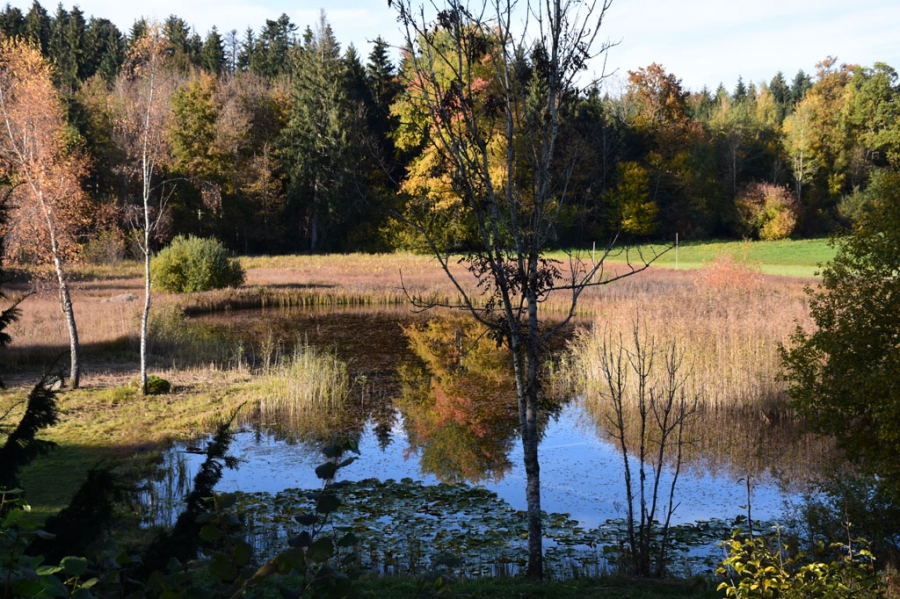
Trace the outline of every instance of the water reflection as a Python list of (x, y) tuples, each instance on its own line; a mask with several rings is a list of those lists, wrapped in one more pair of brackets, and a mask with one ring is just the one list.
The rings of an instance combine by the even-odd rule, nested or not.
[[(329, 440), (335, 435), (359, 437), (367, 430), (373, 434), (382, 453), (418, 460), (421, 473), (441, 481), (496, 482), (508, 475), (518, 459), (509, 455), (518, 448), (516, 403), (508, 356), (467, 318), (413, 315), (407, 310), (356, 309), (248, 311), (202, 317), (203, 327), (214, 328), (229, 342), (239, 342), (258, 363), (264, 363), (264, 346), (304, 339), (307, 343), (334, 351), (346, 364), (352, 384), (346, 407), (323, 421), (274, 419), (269, 421), (247, 412), (248, 424), (298, 445), (297, 452), (315, 454), (319, 442)], [(716, 475), (735, 480), (750, 475), (762, 480), (775, 474), (779, 480), (798, 485), (814, 475), (820, 463), (836, 459), (829, 443), (800, 434), (799, 426), (788, 414), (747, 409), (704, 409), (690, 428), (691, 443), (686, 449), (684, 469), (698, 477)], [(601, 441), (609, 438), (601, 410), (588, 409), (582, 423)], [(399, 441), (403, 445), (398, 452), (387, 450)], [(546, 486), (555, 483), (542, 473)]]
[(398, 372), (401, 383), (401, 392), (396, 404), (402, 414), (409, 446), (407, 454), (418, 454), (422, 473), (435, 475), (439, 481), (447, 483), (463, 482), (500, 481), (511, 468), (509, 454), (515, 440), (518, 421), (516, 397), (508, 352), (497, 348), (496, 343), (485, 334), (485, 329), (470, 319), (450, 317), (410, 325), (404, 328), (409, 346), (422, 363), (400, 364)]

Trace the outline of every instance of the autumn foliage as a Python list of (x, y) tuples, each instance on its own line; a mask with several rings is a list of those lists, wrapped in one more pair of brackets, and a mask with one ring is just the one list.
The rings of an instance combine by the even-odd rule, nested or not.
[(0, 173), (13, 185), (11, 218), (6, 235), (8, 256), (14, 262), (48, 262), (56, 258), (64, 261), (76, 258), (79, 248), (78, 234), (89, 222), (86, 198), (79, 184), (86, 165), (74, 136), (67, 126), (59, 95), (52, 83), (50, 68), (38, 49), (19, 40), (0, 39), (0, 114), (3, 130), (0, 136)]

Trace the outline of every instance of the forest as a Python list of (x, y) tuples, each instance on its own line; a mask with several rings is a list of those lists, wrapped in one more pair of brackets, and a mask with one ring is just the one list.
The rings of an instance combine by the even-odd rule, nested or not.
[[(245, 254), (421, 249), (424, 240), (401, 223), (408, 217), (428, 217), (433, 238), (448, 249), (466, 249), (470, 233), (464, 208), (440, 201), (441, 187), (450, 184), (445, 166), (411, 125), (423, 115), (402, 91), (414, 91), (408, 56), (379, 37), (366, 58), (352, 44), (343, 49), (323, 12), (318, 22), (301, 27), (285, 15), (243, 32), (198, 32), (174, 14), (160, 24), (139, 20), (125, 33), (107, 19), (60, 6), (52, 14), (36, 1), (26, 13), (8, 5), (0, 13), (0, 29), (8, 39), (18, 39), (41, 52), (63, 107), (63, 153), (79, 158), (73, 177), (84, 199), (70, 204), (67, 215), (71, 257), (97, 262), (140, 256), (138, 225), (144, 182), (134, 147), (133, 122), (150, 49), (141, 40), (153, 37), (160, 60), (152, 125), (158, 142), (147, 190), (156, 225), (151, 242), (157, 250), (178, 234), (218, 238), (232, 251)], [(849, 65), (825, 56), (814, 73), (774, 74), (770, 81), (738, 82), (735, 89), (684, 90), (676, 74), (655, 63), (627, 74), (620, 92), (611, 93), (603, 81), (569, 89), (561, 104), (561, 155), (580, 157), (554, 235), (556, 247), (584, 247), (619, 232), (631, 239), (662, 240), (724, 238), (772, 239), (821, 236), (850, 227), (867, 208), (869, 183), (896, 168), (900, 159), (900, 129), (897, 72), (887, 64)], [(49, 253), (33, 243), (23, 214), (12, 218), (7, 237), (8, 259), (22, 264), (47, 261)], [(517, 76), (528, 78), (545, 58), (536, 52), (518, 57)], [(482, 65), (493, 50), (487, 35), (479, 57)], [(492, 91), (486, 83), (483, 101), (490, 108)]]

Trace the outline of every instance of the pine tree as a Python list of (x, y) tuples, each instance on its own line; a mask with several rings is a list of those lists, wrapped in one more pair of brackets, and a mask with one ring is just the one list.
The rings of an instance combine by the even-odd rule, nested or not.
[(209, 72), (217, 75), (221, 73), (226, 64), (226, 58), (223, 40), (219, 34), (217, 28), (214, 26), (207, 36), (200, 53), (200, 60), (201, 66)]
[(338, 240), (332, 236), (339, 224), (352, 218), (350, 199), (359, 196), (351, 184), (355, 177), (354, 134), (358, 128), (347, 90), (347, 71), (345, 62), (340, 58), (340, 46), (322, 12), (315, 33), (307, 27), (302, 50), (297, 59), (297, 71), (294, 77), (293, 106), (289, 121), (283, 133), (280, 154), (289, 174), (289, 202), (310, 250), (317, 251), (325, 247), (338, 245)]
[(126, 42), (122, 34), (111, 21), (92, 17), (88, 23), (85, 47), (85, 57), (83, 67), (84, 75), (81, 79), (85, 80), (98, 73), (109, 85), (114, 81), (119, 69), (124, 62)]
[(30, 42), (39, 48), (43, 56), (48, 56), (51, 28), (51, 20), (46, 10), (35, 0), (32, 5), (24, 20), (22, 33), (25, 40)]
[(0, 31), (7, 37), (13, 38), (24, 34), (24, 16), (22, 12), (19, 8), (10, 6), (8, 3), (5, 8), (0, 13)]
[(77, 6), (69, 14), (60, 3), (53, 21), (50, 40), (50, 57), (56, 65), (55, 78), (57, 83), (62, 89), (71, 91), (76, 89), (85, 77), (84, 63), (85, 59), (86, 33), (86, 25), (83, 14)]
[(256, 73), (265, 77), (273, 78), (283, 74), (290, 74), (291, 68), (290, 54), (294, 41), (294, 33), (297, 28), (286, 14), (282, 14), (277, 20), (267, 20), (265, 26), (260, 34), (256, 50), (255, 61), (251, 61), (251, 70)]
[(237, 58), (237, 70), (243, 72), (250, 71), (252, 62), (254, 62), (257, 51), (257, 43), (255, 34), (252, 28), (248, 27), (245, 32), (244, 39), (241, 43), (239, 52)]
[(806, 93), (812, 86), (812, 82), (810, 76), (806, 75), (802, 69), (797, 72), (794, 78), (790, 90), (790, 97), (792, 106), (796, 105), (805, 97)]

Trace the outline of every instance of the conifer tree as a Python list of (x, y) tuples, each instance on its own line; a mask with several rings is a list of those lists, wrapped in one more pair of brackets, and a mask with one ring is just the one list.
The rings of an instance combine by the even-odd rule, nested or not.
[(208, 34), (200, 53), (200, 65), (209, 72), (217, 75), (220, 74), (226, 65), (226, 58), (223, 40), (215, 25)]
[(360, 195), (353, 185), (355, 178), (354, 135), (358, 128), (347, 90), (347, 67), (340, 55), (340, 46), (322, 12), (315, 30), (306, 29), (302, 51), (298, 56), (292, 97), (293, 107), (282, 137), (281, 156), (289, 174), (289, 200), (293, 208), (293, 215), (310, 250), (317, 251), (336, 242), (332, 235), (337, 225), (351, 218), (351, 201)]
[(40, 4), (37, 0), (34, 0), (31, 8), (26, 15), (24, 20), (22, 33), (25, 39), (38, 47), (43, 57), (48, 55), (51, 30), (51, 20), (48, 13)]

